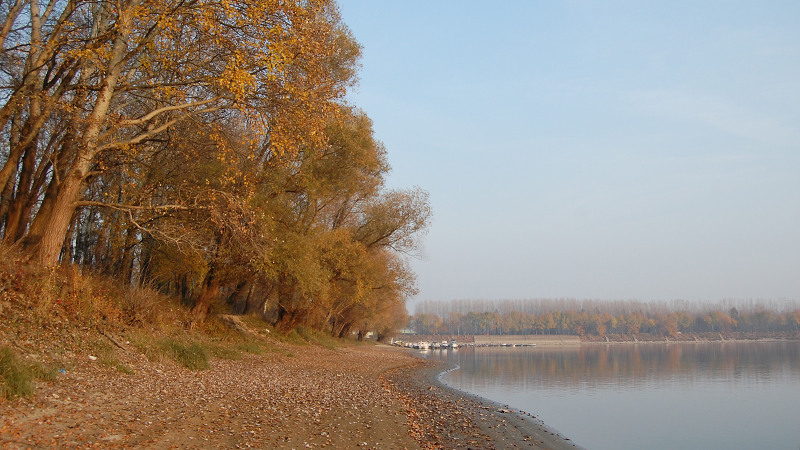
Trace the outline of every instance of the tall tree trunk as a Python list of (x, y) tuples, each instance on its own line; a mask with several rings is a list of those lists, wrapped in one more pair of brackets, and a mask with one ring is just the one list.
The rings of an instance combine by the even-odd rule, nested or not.
[(51, 265), (57, 263), (69, 226), (76, 208), (75, 202), (81, 190), (86, 171), (74, 170), (62, 182), (48, 217), (46, 226), (34, 252), (35, 259), (42, 264)]
[(278, 290), (276, 284), (270, 284), (267, 288), (266, 294), (261, 295), (261, 300), (258, 307), (258, 310), (262, 318), (266, 320), (272, 320), (274, 317), (274, 313), (272, 316), (268, 316), (270, 305), (277, 305), (278, 301)]
[(244, 305), (242, 310), (242, 314), (248, 314), (253, 309), (252, 305), (253, 305), (252, 299), (253, 301), (253, 296), (255, 289), (255, 284), (251, 283), (244, 301)]
[(75, 250), (73, 244), (73, 237), (75, 234), (75, 229), (78, 224), (78, 220), (74, 217), (71, 223), (67, 233), (63, 250), (62, 260), (70, 264), (75, 264)]
[(253, 286), (253, 282), (250, 279), (239, 282), (233, 292), (229, 297), (227, 301), (231, 308), (231, 311), (235, 314), (242, 314), (247, 310), (250, 296), (251, 296)]
[(75, 117), (71, 123), (59, 149), (57, 155), (53, 155), (57, 162), (52, 168), (52, 174), (41, 203), (26, 236), (23, 240), (23, 247), (28, 250), (31, 251), (37, 248), (47, 228), (49, 219), (52, 213), (62, 180), (66, 174), (66, 168), (70, 166), (75, 156), (77, 143), (76, 131), (78, 126), (78, 121)]
[(145, 237), (140, 244), (140, 268), (138, 284), (141, 287), (147, 286), (151, 281), (152, 257), (149, 246), (153, 244), (152, 243), (150, 238)]
[(4, 239), (4, 243), (10, 244), (18, 241), (23, 237), (27, 227), (29, 219), (29, 210), (26, 212), (26, 206), (29, 202), (29, 197), (31, 194), (31, 185), (33, 180), (35, 165), (36, 146), (34, 144), (27, 148), (22, 159), (22, 166), (21, 171), (18, 175), (19, 181), (15, 195), (9, 207)]
[(136, 228), (130, 225), (126, 231), (125, 241), (119, 270), (119, 276), (124, 285), (128, 287), (131, 283), (133, 270), (133, 263), (134, 243), (136, 232)]
[(92, 162), (98, 151), (98, 140), (104, 120), (108, 113), (123, 66), (128, 43), (131, 22), (133, 18), (130, 14), (140, 2), (135, 0), (128, 5), (130, 9), (121, 15), (117, 25), (118, 33), (110, 53), (105, 78), (99, 90), (86, 126), (83, 130), (75, 161), (61, 182), (52, 210), (47, 218), (43, 234), (33, 250), (34, 259), (43, 264), (48, 265), (56, 264), (71, 220), (83, 185), (90, 173)]
[(213, 265), (212, 266), (205, 276), (202, 289), (197, 301), (191, 311), (191, 316), (190, 329), (194, 328), (205, 320), (211, 305), (218, 295), (220, 287)]
[(10, 180), (9, 179), (0, 195), (0, 221), (3, 225), (3, 233), (4, 235), (7, 228), (7, 218), (8, 212), (12, 198), (13, 198), (14, 184), (11, 180), (15, 180), (16, 176), (15, 173)]

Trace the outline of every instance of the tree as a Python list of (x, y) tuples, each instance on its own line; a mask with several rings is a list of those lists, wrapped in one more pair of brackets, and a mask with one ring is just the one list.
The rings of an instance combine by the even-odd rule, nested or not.
[(403, 319), (406, 298), (415, 292), (415, 281), (406, 259), (417, 255), (431, 215), (426, 193), (420, 189), (388, 190), (382, 184), (389, 167), (383, 145), (373, 137), (372, 123), (364, 112), (345, 104), (344, 93), (355, 83), (361, 48), (341, 20), (333, 0), (246, 1), (190, 0), (48, 0), (5, 0), (6, 14), (0, 37), (0, 128), (5, 159), (0, 170), (0, 212), (4, 245), (20, 243), (33, 258), (44, 264), (70, 263), (133, 283), (152, 284), (193, 304), (192, 325), (202, 321), (213, 303), (223, 296), (232, 308), (263, 313), (285, 331), (302, 324), (343, 334), (353, 327), (380, 326), (384, 334)]
[(387, 191), (382, 189), (383, 178), (389, 169), (382, 144), (373, 138), (371, 122), (361, 111), (343, 108), (334, 115), (326, 128), (326, 144), (303, 147), (292, 164), (274, 164), (257, 185), (254, 207), (270, 218), (270, 235), (274, 242), (267, 251), (253, 258), (253, 269), (269, 284), (276, 286), (277, 322), (280, 329), (288, 331), (299, 323), (330, 324), (332, 333), (343, 335), (358, 322), (362, 324), (365, 317), (380, 311), (382, 302), (394, 302), (396, 295), (403, 299), (414, 292), (413, 277), (401, 258), (413, 254), (429, 222), (430, 210), (425, 191)]
[[(0, 124), (11, 122), (8, 157), (0, 175), (0, 185), (7, 186), (14, 173), (24, 188), (15, 198), (9, 238), (19, 238), (19, 211), (24, 202), (35, 204), (43, 174), (51, 173), (46, 193), (24, 242), (41, 263), (56, 263), (81, 194), (106, 171), (104, 160), (132, 156), (161, 140), (177, 124), (188, 120), (224, 128), (226, 123), (244, 121), (261, 136), (262, 146), (254, 145), (253, 159), (262, 154), (290, 155), (301, 145), (319, 141), (329, 112), (354, 79), (358, 47), (341, 23), (332, 1), (276, 2), (265, 0), (247, 2), (126, 0), (121, 2), (51, 1), (42, 12), (37, 1), (29, 1), (29, 14), (12, 9), (7, 22), (15, 32), (6, 34), (2, 56), (7, 64), (25, 60), (20, 69), (6, 72), (6, 101), (0, 113)], [(217, 145), (224, 146), (225, 142), (216, 134)], [(21, 28), (12, 26), (26, 20)]]

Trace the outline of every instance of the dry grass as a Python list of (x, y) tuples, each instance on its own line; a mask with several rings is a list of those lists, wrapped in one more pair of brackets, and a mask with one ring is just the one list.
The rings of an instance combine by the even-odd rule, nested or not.
[(175, 339), (166, 338), (158, 341), (158, 348), (179, 364), (191, 370), (206, 370), (210, 369), (209, 358), (209, 353), (206, 347), (200, 343), (196, 342), (192, 342), (184, 343)]
[(151, 288), (121, 286), (115, 280), (83, 273), (79, 268), (65, 266), (45, 267), (28, 262), (14, 248), (0, 247), (0, 315), (7, 321), (22, 327), (83, 328), (106, 327), (114, 328), (143, 327), (158, 330), (178, 326), (188, 322), (187, 310), (176, 300), (163, 295)]
[(287, 352), (276, 348), (265, 340), (228, 331), (224, 333), (188, 332), (183, 330), (173, 329), (170, 334), (159, 336), (143, 330), (130, 330), (127, 335), (131, 344), (151, 361), (161, 363), (171, 361), (191, 370), (206, 370), (210, 368), (209, 362), (211, 358), (230, 360), (241, 360), (244, 354), (263, 354), (267, 352), (274, 352), (281, 353), (287, 356), (294, 356)]
[(28, 396), (33, 394), (33, 376), (12, 351), (10, 348), (4, 347), (0, 349), (0, 379), (2, 382), (0, 385), (0, 396), (9, 399), (19, 396)]
[(56, 378), (56, 368), (46, 368), (37, 363), (28, 363), (22, 360), (8, 347), (0, 347), (0, 397), (11, 399), (21, 396), (29, 396), (33, 394), (34, 390), (34, 379), (50, 381)]
[(188, 336), (178, 334), (160, 337), (140, 330), (128, 332), (129, 342), (152, 362), (162, 363), (172, 361), (191, 370), (205, 370), (209, 368), (209, 353), (206, 347), (200, 343), (189, 339)]
[[(277, 333), (267, 322), (256, 316), (242, 316), (242, 322), (256, 334), (233, 331), (213, 314), (195, 331), (187, 331), (190, 310), (177, 299), (168, 297), (151, 288), (121, 286), (114, 280), (82, 272), (78, 268), (66, 266), (44, 267), (28, 262), (16, 249), (0, 246), (0, 320), (4, 325), (0, 330), (0, 347), (13, 346), (18, 354), (61, 367), (78, 353), (96, 354), (99, 364), (129, 375), (133, 372), (117, 347), (130, 345), (153, 362), (171, 361), (190, 370), (205, 370), (209, 368), (211, 358), (237, 360), (248, 354), (276, 353), (289, 357), (295, 356), (285, 345), (310, 345), (333, 349), (347, 345), (344, 341), (301, 326), (287, 335)], [(27, 364), (10, 350), (3, 350), (2, 395), (8, 398), (31, 394), (35, 378), (45, 379), (56, 371), (45, 371), (39, 366)]]
[(94, 350), (93, 352), (97, 357), (99, 362), (104, 365), (112, 368), (122, 373), (129, 374), (133, 374), (133, 369), (123, 362), (118, 358), (116, 348), (107, 340), (104, 339), (95, 341), (92, 346)]

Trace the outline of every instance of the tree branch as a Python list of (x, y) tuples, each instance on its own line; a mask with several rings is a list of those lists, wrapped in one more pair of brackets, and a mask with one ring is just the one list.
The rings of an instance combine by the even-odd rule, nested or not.
[[(218, 106), (197, 111), (187, 114), (183, 117), (176, 118), (165, 123), (159, 127), (138, 135), (136, 137), (123, 141), (108, 143), (97, 147), (98, 152), (140, 143), (148, 138), (156, 135), (166, 130), (183, 118), (187, 118), (196, 115), (212, 112), (221, 109), (222, 107)], [(114, 130), (107, 132), (100, 136), (101, 139), (109, 134)]]
[(149, 206), (129, 205), (117, 203), (110, 203), (94, 201), (79, 201), (74, 203), (76, 207), (96, 206), (101, 207), (105, 207), (121, 211), (144, 210), (150, 210), (154, 211), (159, 210), (168, 210), (172, 209), (177, 210), (183, 210), (200, 209), (200, 207), (191, 207), (184, 205), (167, 205)]
[(161, 113), (183, 109), (196, 106), (201, 106), (218, 100), (222, 97), (217, 96), (211, 99), (197, 102), (165, 107), (154, 110), (138, 119), (128, 120), (120, 122), (119, 126), (126, 126), (142, 124), (149, 121)]

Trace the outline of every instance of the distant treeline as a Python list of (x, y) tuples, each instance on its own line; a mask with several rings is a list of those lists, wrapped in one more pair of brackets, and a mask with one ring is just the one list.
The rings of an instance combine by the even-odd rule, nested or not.
[(768, 332), (800, 330), (800, 304), (794, 300), (748, 300), (726, 299), (716, 303), (706, 303), (681, 300), (646, 302), (630, 300), (527, 299), (520, 300), (469, 300), (423, 301), (416, 306), (416, 312), (408, 325), (417, 332), (424, 334), (567, 334), (588, 335), (651, 333), (675, 336), (682, 332)]

